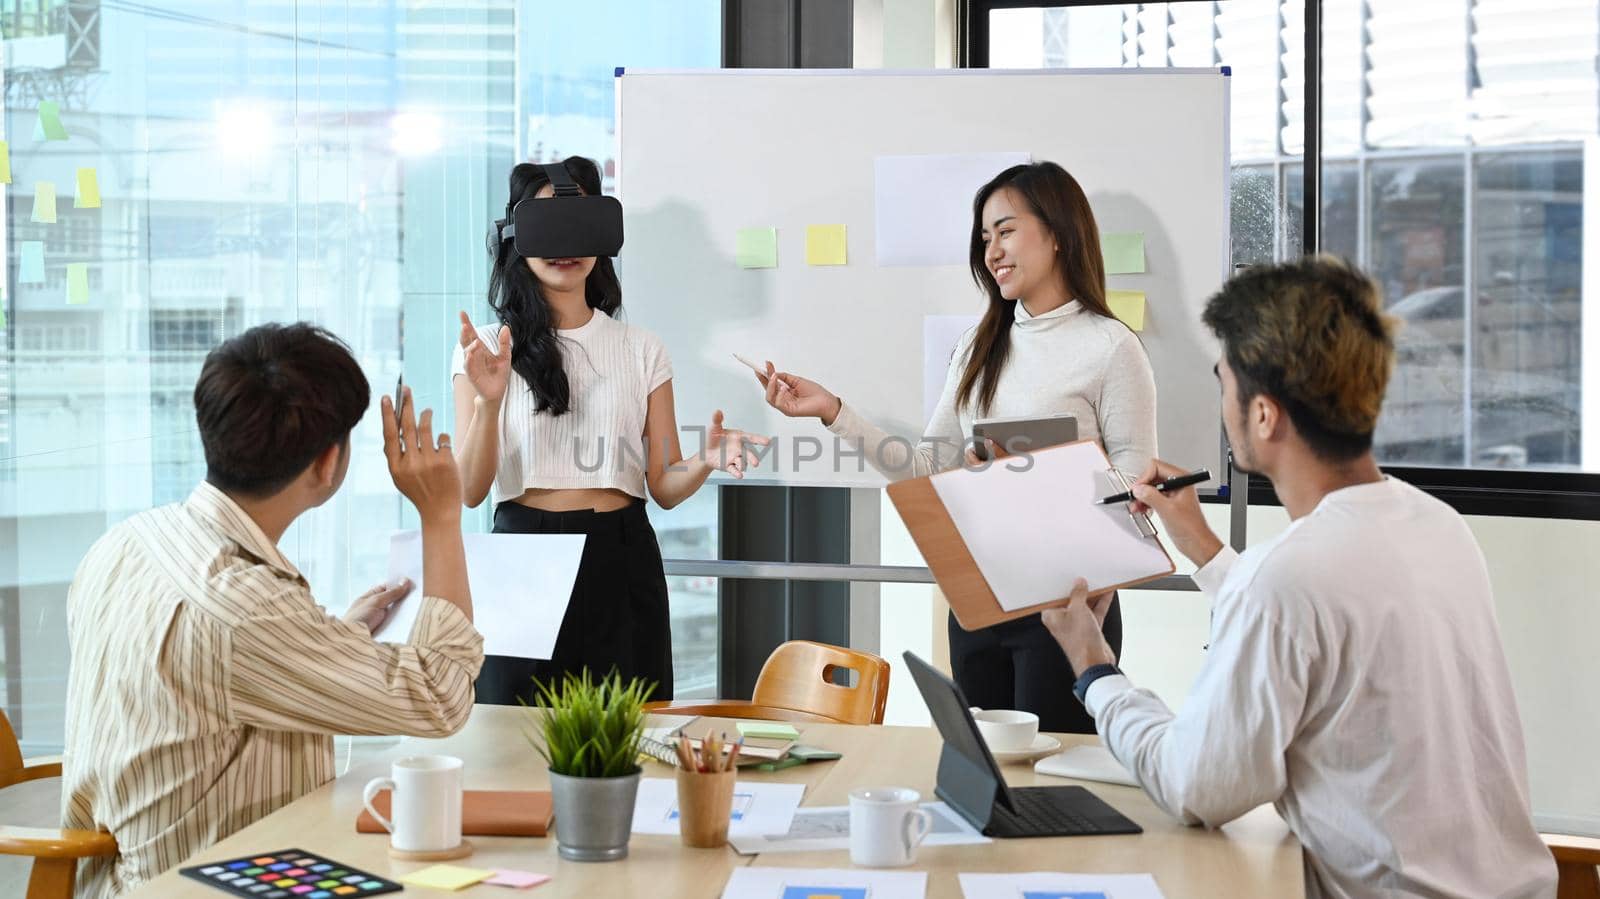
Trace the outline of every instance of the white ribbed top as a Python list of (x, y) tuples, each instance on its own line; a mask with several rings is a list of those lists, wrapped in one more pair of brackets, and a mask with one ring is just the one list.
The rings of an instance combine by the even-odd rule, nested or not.
[[(557, 330), (571, 397), (569, 412), (560, 416), (535, 411), (533, 393), (514, 370), (501, 408), (498, 463), (491, 496), (494, 503), (521, 496), (528, 489), (613, 488), (644, 499), (646, 450), (643, 438), (649, 393), (672, 378), (671, 363), (663, 344), (654, 334), (596, 311), (588, 323), (575, 329)], [(491, 351), (497, 350), (499, 323), (478, 327), (480, 338)], [(465, 376), (464, 352), (458, 344), (452, 359), (452, 376)]]

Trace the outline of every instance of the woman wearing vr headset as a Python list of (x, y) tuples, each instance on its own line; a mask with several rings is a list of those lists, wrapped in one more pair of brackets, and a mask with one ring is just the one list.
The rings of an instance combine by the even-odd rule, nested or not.
[[(790, 417), (817, 417), (833, 433), (861, 446), (870, 462), (889, 478), (923, 476), (960, 465), (962, 446), (976, 418), (1030, 418), (1070, 413), (1077, 419), (1080, 438), (1099, 440), (1113, 465), (1125, 472), (1144, 472), (1156, 452), (1156, 396), (1152, 369), (1140, 340), (1108, 308), (1098, 230), (1090, 204), (1076, 179), (1054, 162), (1037, 162), (1006, 169), (979, 190), (974, 201), (969, 257), (971, 274), (988, 299), (981, 323), (961, 337), (951, 359), (943, 392), (921, 444), (910, 450), (818, 383), (768, 367), (763, 382), (769, 404)], [(948, 628), (953, 675), (969, 701), (984, 708), (1025, 710), (1039, 715), (1041, 731), (1094, 733), (1094, 722), (1071, 693), (1076, 676), (1037, 614), (968, 633), (951, 616)], [(1109, 645), (1120, 655), (1121, 615), (1114, 601), (1103, 624)], [(971, 449), (966, 450), (967, 465), (982, 465)]]
[(511, 172), (506, 216), (490, 239), (494, 264), (487, 293), (498, 323), (476, 329), (464, 311), (452, 368), (463, 501), (471, 508), (493, 495), (496, 533), (586, 533), (578, 576), (550, 661), (487, 656), (477, 682), (477, 702), (499, 704), (533, 701), (533, 677), (543, 682), (586, 668), (598, 678), (616, 668), (625, 679), (637, 676), (657, 684), (651, 699), (672, 698), (672, 666), (668, 595), (659, 545), (644, 508), (646, 494), (667, 509), (692, 495), (718, 467), (741, 478), (749, 446), (768, 440), (726, 428), (716, 412), (701, 452), (685, 459), (679, 444), (668, 354), (657, 336), (618, 320), (622, 290), (611, 259), (621, 245), (620, 206), (601, 195), (600, 171), (590, 159), (572, 156), (558, 166), (519, 164)]

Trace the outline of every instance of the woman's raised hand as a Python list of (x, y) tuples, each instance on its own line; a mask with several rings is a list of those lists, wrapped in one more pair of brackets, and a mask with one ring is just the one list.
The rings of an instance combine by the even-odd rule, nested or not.
[(766, 364), (766, 374), (755, 375), (766, 391), (766, 400), (769, 405), (789, 417), (817, 417), (826, 425), (831, 425), (842, 405), (839, 398), (817, 383), (797, 375), (777, 371), (769, 360)]
[(488, 402), (498, 403), (503, 398), (508, 386), (511, 369), (511, 337), (509, 327), (501, 326), (498, 336), (498, 352), (492, 351), (483, 343), (466, 312), (460, 311), (461, 324), (460, 341), (464, 353), (466, 374), (477, 395)]

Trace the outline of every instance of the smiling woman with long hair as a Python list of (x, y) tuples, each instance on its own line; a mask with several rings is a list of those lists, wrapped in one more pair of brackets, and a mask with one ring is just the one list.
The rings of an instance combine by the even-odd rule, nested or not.
[[(666, 509), (691, 496), (717, 467), (742, 477), (747, 444), (767, 441), (723, 427), (720, 411), (714, 415), (701, 452), (686, 459), (680, 451), (668, 353), (656, 336), (619, 320), (623, 293), (611, 259), (605, 257), (531, 258), (518, 255), (512, 238), (492, 235), (489, 299), (497, 324), (476, 329), (464, 311), (452, 369), (463, 502), (474, 508), (493, 492), (495, 532), (587, 534), (575, 586), (550, 661), (487, 656), (477, 684), (478, 703), (534, 702), (533, 677), (545, 681), (586, 668), (598, 677), (617, 669), (624, 678), (641, 677), (656, 684), (652, 700), (673, 697), (668, 595), (660, 549), (644, 507), (646, 493)], [(506, 217), (520, 201), (554, 195), (544, 168), (522, 163), (511, 171)], [(601, 193), (600, 171), (590, 159), (574, 156), (561, 163), (587, 196)]]
[[(1115, 466), (1128, 473), (1142, 472), (1156, 453), (1156, 400), (1153, 373), (1141, 342), (1108, 308), (1098, 230), (1089, 202), (1077, 181), (1055, 162), (1040, 162), (1008, 168), (981, 188), (974, 199), (969, 261), (973, 277), (987, 299), (981, 323), (961, 337), (950, 361), (945, 387), (922, 441), (914, 447), (893, 439), (817, 382), (771, 369), (763, 380), (769, 404), (790, 417), (816, 416), (835, 434), (860, 444), (869, 462), (889, 478), (923, 476), (962, 464), (959, 451), (977, 418), (1075, 415), (1080, 438), (1098, 440)], [(969, 701), (984, 708), (1014, 708), (1039, 714), (1044, 731), (1093, 733), (1094, 723), (1071, 693), (1075, 675), (1036, 614), (973, 632), (962, 630), (951, 615), (948, 626), (953, 673)], [(1108, 643), (1120, 654), (1120, 607), (1113, 601), (1104, 625)]]

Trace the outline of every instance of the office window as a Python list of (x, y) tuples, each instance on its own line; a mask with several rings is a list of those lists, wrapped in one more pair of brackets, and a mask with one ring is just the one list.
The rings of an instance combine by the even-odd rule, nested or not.
[[(205, 354), (218, 342), (264, 321), (315, 320), (349, 342), (378, 397), (402, 371), (420, 401), (450, 419), (448, 367), (460, 309), (484, 319), (488, 263), (483, 236), (504, 207), (507, 172), (535, 146), (608, 158), (614, 130), (609, 94), (614, 65), (717, 65), (720, 35), (719, 4), (575, 6), (562, 13), (509, 0), (216, 3), (194, 0), (99, 4), (94, 28), (81, 29), (84, 7), (61, 0), (38, 0), (0, 8), (5, 43), (4, 114), (13, 178), (4, 190), (3, 243), (7, 261), (0, 332), (0, 699), (29, 752), (49, 753), (60, 744), (67, 654), (63, 603), (74, 569), (89, 545), (113, 524), (154, 505), (181, 500), (205, 473), (190, 395)], [(353, 435), (350, 473), (335, 500), (301, 518), (281, 544), (333, 611), (385, 576), (390, 532), (415, 526), (415, 516), (389, 482), (376, 417), (369, 414)], [(657, 520), (668, 553), (714, 542), (714, 490)], [(674, 626), (690, 636), (715, 626), (715, 604), (703, 602), (704, 584), (674, 585)], [(680, 655), (679, 682), (698, 683), (717, 670), (713, 643)], [(43, 102), (57, 104), (66, 140), (34, 140)], [(55, 186), (56, 222), (33, 221), (39, 183)], [(102, 204), (79, 209), (78, 180), (80, 169), (93, 170)], [(468, 528), (487, 528), (487, 509), (467, 515)], [(582, 104), (555, 102), (577, 83)]]
[[(1585, 148), (1600, 131), (1600, 83), (1594, 65), (1600, 41), (1600, 1), (1444, 0), (1323, 0), (1322, 249), (1355, 260), (1377, 279), (1390, 312), (1402, 320), (1397, 367), (1376, 441), (1380, 462), (1416, 466), (1600, 471), (1600, 413), (1583, 416), (1582, 335), (1600, 322), (1582, 315), (1582, 209)], [(1303, 246), (1303, 3), (1272, 0), (989, 9), (991, 66), (1232, 65), (1231, 146), (1234, 168), (1231, 228), (1235, 263), (1297, 257)]]

